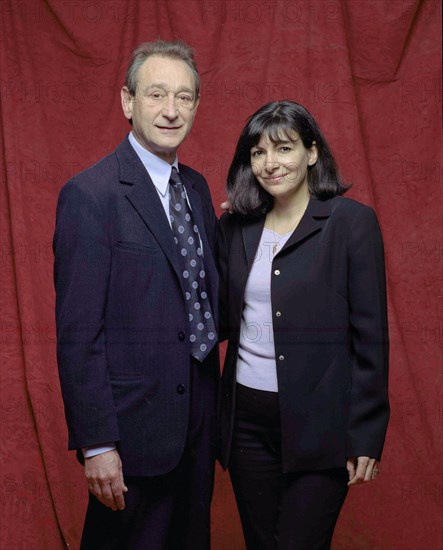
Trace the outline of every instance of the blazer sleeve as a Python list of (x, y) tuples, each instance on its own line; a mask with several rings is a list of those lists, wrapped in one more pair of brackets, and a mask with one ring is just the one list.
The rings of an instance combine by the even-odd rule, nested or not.
[(353, 349), (353, 363), (351, 367), (351, 387), (349, 421), (347, 432), (347, 457), (368, 456), (372, 458), (380, 459), (389, 418), (388, 383), (388, 372), (389, 350), (384, 252), (382, 238), (375, 212), (370, 207), (362, 207), (353, 221), (351, 229), (348, 250), (348, 274), (351, 342)]
[(69, 449), (75, 449), (119, 440), (116, 412), (107, 371), (104, 317), (110, 268), (110, 249), (105, 221), (98, 202), (90, 188), (71, 180), (61, 191), (58, 204), (53, 248), (55, 257), (54, 274), (56, 293), (57, 358), (62, 392), (69, 434)]

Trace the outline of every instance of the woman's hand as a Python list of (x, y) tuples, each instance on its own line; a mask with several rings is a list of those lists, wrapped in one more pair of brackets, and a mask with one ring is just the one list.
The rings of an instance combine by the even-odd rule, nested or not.
[(379, 473), (378, 462), (376, 459), (365, 456), (358, 457), (348, 457), (346, 466), (349, 474), (349, 479), (348, 486), (364, 483), (375, 479)]

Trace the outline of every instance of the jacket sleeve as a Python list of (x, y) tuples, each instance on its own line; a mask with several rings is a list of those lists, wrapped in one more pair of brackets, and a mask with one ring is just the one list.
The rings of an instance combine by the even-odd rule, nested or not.
[(110, 250), (105, 222), (97, 200), (90, 189), (71, 179), (62, 190), (59, 198), (53, 247), (55, 257), (54, 272), (56, 296), (57, 358), (62, 392), (69, 434), (69, 449), (75, 449), (119, 440), (116, 411), (107, 370), (104, 316), (110, 268)]
[(348, 249), (348, 284), (350, 316), (350, 336), (353, 349), (353, 363), (351, 367), (351, 387), (349, 421), (347, 433), (347, 457), (368, 456), (372, 458), (380, 459), (385, 437), (389, 416), (388, 385), (388, 369), (389, 353), (385, 269), (383, 244), (379, 225), (374, 211), (368, 207), (362, 207), (357, 214), (352, 223)]

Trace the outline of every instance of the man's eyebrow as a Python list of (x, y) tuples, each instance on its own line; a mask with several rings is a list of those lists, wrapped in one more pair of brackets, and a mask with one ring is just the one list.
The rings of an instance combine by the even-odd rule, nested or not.
[[(161, 83), (153, 83), (146, 86), (143, 90), (144, 93), (154, 88), (162, 89), (163, 90), (167, 91), (168, 87), (167, 83), (163, 83), (159, 82)], [(186, 86), (179, 88), (177, 92), (175, 93), (186, 92), (193, 94), (196, 93), (192, 89)]]

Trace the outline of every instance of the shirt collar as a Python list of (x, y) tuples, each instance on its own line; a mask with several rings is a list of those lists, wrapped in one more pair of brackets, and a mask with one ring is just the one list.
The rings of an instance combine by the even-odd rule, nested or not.
[(163, 196), (165, 196), (168, 190), (168, 185), (171, 173), (172, 166), (178, 170), (178, 157), (176, 156), (172, 164), (172, 165), (150, 152), (146, 149), (137, 141), (132, 132), (128, 136), (129, 141), (149, 174), (158, 192)]

